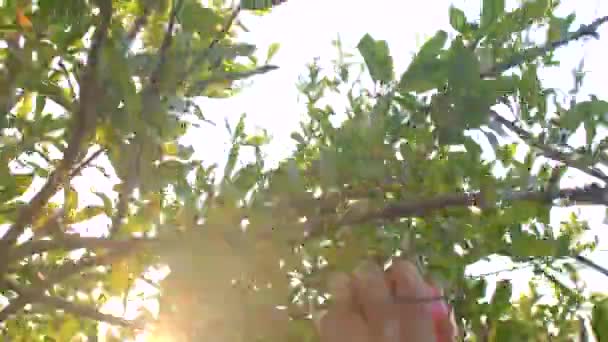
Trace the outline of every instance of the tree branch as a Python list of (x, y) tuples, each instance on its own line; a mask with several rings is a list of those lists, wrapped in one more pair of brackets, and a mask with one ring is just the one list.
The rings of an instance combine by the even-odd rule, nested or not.
[(105, 148), (100, 148), (96, 151), (74, 168), (70, 174), (70, 178), (72, 178), (80, 174), (84, 168), (90, 165), (92, 161), (93, 161), (102, 154), (105, 150)]
[(106, 265), (123, 258), (139, 250), (133, 247), (132, 249), (122, 249), (112, 250), (105, 254), (92, 257), (86, 257), (76, 261), (69, 262), (52, 271), (46, 276), (39, 276), (39, 278), (32, 282), (37, 290), (26, 295), (20, 296), (9, 303), (10, 304), (0, 311), (0, 323), (23, 309), (29, 303), (35, 303), (40, 296), (44, 295), (44, 291), (56, 284), (89, 268), (101, 265)]
[(11, 262), (17, 261), (35, 254), (41, 253), (53, 250), (72, 250), (85, 248), (86, 249), (108, 249), (112, 250), (131, 249), (137, 249), (158, 246), (164, 243), (170, 243), (170, 240), (164, 241), (164, 240), (144, 238), (137, 238), (118, 240), (114, 240), (105, 238), (87, 237), (82, 237), (71, 234), (58, 239), (29, 241), (21, 245), (17, 246), (9, 256)]
[(521, 139), (530, 145), (538, 149), (547, 158), (561, 162), (568, 166), (581, 171), (608, 184), (608, 176), (598, 169), (589, 166), (574, 159), (567, 153), (565, 153), (546, 145), (538, 141), (528, 132), (514, 123), (506, 119), (491, 109), (491, 119), (505, 126), (516, 134)]
[(531, 61), (549, 52), (557, 49), (579, 39), (590, 36), (598, 39), (598, 35), (597, 31), (600, 26), (608, 21), (608, 16), (604, 17), (598, 18), (588, 25), (583, 25), (576, 31), (569, 34), (566, 38), (548, 43), (543, 46), (528, 49), (521, 54), (514, 56), (507, 62), (493, 66), (489, 71), (482, 72), (480, 77), (485, 78), (494, 77), (522, 63)]
[[(336, 222), (338, 226), (361, 224), (379, 220), (389, 221), (409, 217), (419, 217), (427, 215), (436, 210), (454, 207), (466, 207), (471, 206), (488, 207), (495, 206), (497, 203), (487, 203), (482, 192), (471, 192), (467, 193), (457, 193), (440, 195), (425, 199), (421, 198), (389, 204), (379, 209), (356, 216), (346, 216)], [(564, 189), (557, 191), (518, 191), (504, 193), (499, 201), (527, 201), (550, 204), (556, 199), (565, 199), (579, 205), (589, 204), (596, 205), (608, 205), (608, 189), (599, 187), (585, 187)], [(304, 223), (304, 232), (305, 238), (319, 233), (324, 218), (315, 218)]]
[(152, 73), (150, 77), (150, 82), (149, 86), (158, 93), (159, 90), (160, 80), (164, 66), (166, 62), (167, 56), (168, 51), (172, 43), (173, 39), (173, 33), (177, 14), (181, 8), (183, 4), (183, 0), (177, 0), (171, 13), (165, 34), (158, 53), (159, 59), (156, 69)]
[(580, 255), (576, 255), (578, 256), (574, 256), (574, 259), (580, 263), (606, 276), (608, 276), (608, 269), (605, 268), (585, 257)]
[(147, 24), (150, 13), (150, 8), (144, 4), (144, 7), (141, 15), (137, 17), (133, 23), (133, 25), (129, 31), (127, 35), (127, 46), (130, 48), (136, 37), (143, 27)]
[(36, 219), (40, 213), (42, 208), (64, 183), (68, 179), (70, 171), (91, 131), (95, 127), (97, 110), (96, 100), (98, 96), (97, 69), (101, 47), (107, 37), (113, 11), (111, 0), (99, 0), (101, 23), (94, 33), (80, 89), (80, 106), (73, 120), (73, 124), (69, 141), (61, 162), (38, 193), (31, 199), (30, 203), (20, 209), (17, 218), (2, 238), (0, 245), (0, 278), (4, 274), (7, 266), (6, 257), (11, 247), (23, 232), (26, 226)]
[[(28, 287), (28, 288), (19, 286), (15, 281), (5, 280), (3, 285), (18, 294), (20, 298), (26, 298), (39, 304), (58, 310), (63, 310), (68, 313), (70, 313), (77, 317), (85, 317), (93, 320), (106, 322), (113, 325), (117, 325), (127, 327), (133, 326), (134, 322), (126, 320), (122, 318), (102, 313), (93, 307), (87, 306), (82, 304), (76, 303), (60, 298), (47, 295), (44, 294), (44, 289)], [(0, 312), (0, 323), (10, 317), (4, 310)]]

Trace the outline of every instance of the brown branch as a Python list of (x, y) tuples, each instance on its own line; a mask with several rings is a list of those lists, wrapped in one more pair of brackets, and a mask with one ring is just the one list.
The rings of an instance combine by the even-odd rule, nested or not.
[(532, 146), (540, 150), (543, 155), (548, 158), (554, 160), (559, 161), (568, 166), (581, 171), (608, 184), (608, 176), (598, 169), (591, 167), (574, 159), (569, 153), (565, 153), (544, 144), (535, 139), (529, 132), (503, 117), (493, 110), (491, 112), (491, 119), (503, 125), (515, 133), (521, 139)]
[(114, 250), (102, 255), (83, 258), (77, 261), (71, 261), (50, 272), (47, 276), (42, 276), (34, 282), (33, 280), (33, 284), (38, 290), (34, 293), (30, 293), (30, 295), (20, 296), (16, 299), (10, 302), (9, 305), (0, 311), (0, 323), (23, 309), (29, 303), (35, 303), (37, 298), (43, 295), (45, 290), (70, 277), (80, 273), (91, 267), (110, 264), (115, 261), (126, 257), (139, 250), (133, 247), (132, 249), (120, 249)]
[(127, 40), (127, 46), (130, 48), (136, 37), (141, 30), (147, 23), (150, 15), (150, 11), (149, 6), (144, 6), (144, 7), (141, 15), (135, 19), (132, 26), (127, 35), (126, 42)]
[(574, 255), (574, 259), (580, 263), (606, 276), (608, 276), (608, 269), (599, 265), (598, 264), (583, 256), (579, 255), (575, 256)]
[(585, 37), (591, 37), (598, 38), (598, 33), (597, 31), (600, 26), (608, 21), (608, 16), (598, 18), (588, 25), (583, 25), (576, 31), (569, 34), (566, 38), (548, 43), (543, 46), (529, 49), (520, 54), (515, 55), (508, 61), (504, 63), (496, 65), (488, 71), (481, 74), (482, 78), (494, 77), (522, 63), (534, 60), (535, 59), (572, 42)]
[[(458, 207), (467, 207), (471, 206), (486, 207), (496, 206), (496, 203), (487, 203), (482, 192), (470, 192), (468, 193), (457, 193), (440, 195), (426, 199), (422, 198), (389, 204), (379, 209), (355, 216), (346, 216), (336, 221), (336, 226), (352, 225), (368, 223), (377, 220), (390, 221), (410, 217), (420, 217), (425, 216), (436, 210)], [(599, 187), (585, 187), (564, 189), (557, 191), (515, 191), (503, 194), (499, 201), (527, 201), (550, 204), (555, 200), (560, 199), (568, 200), (575, 204), (582, 205), (588, 204), (595, 205), (608, 205), (608, 189)], [(304, 223), (304, 236), (309, 237), (320, 233), (324, 218), (316, 218)]]
[(512, 272), (521, 270), (532, 267), (535, 265), (528, 264), (524, 264), (522, 265), (518, 265), (508, 268), (479, 274), (470, 276), (471, 278), (476, 279), (485, 278), (487, 277), (500, 275), (502, 273)]
[(55, 171), (51, 173), (47, 181), (39, 192), (31, 199), (30, 203), (20, 209), (17, 218), (3, 237), (0, 246), (0, 278), (4, 273), (7, 267), (6, 258), (8, 251), (25, 229), (25, 227), (36, 219), (47, 202), (65, 182), (68, 178), (70, 170), (75, 162), (84, 144), (96, 122), (96, 100), (98, 96), (97, 69), (101, 47), (107, 37), (113, 11), (111, 0), (99, 0), (101, 22), (93, 36), (91, 47), (88, 56), (88, 62), (85, 68), (82, 83), (80, 89), (80, 106), (73, 120), (72, 134), (62, 160)]
[(80, 174), (84, 168), (90, 165), (92, 161), (93, 161), (98, 157), (105, 151), (105, 148), (100, 148), (83, 161), (77, 166), (74, 168), (70, 174), (70, 178), (72, 178)]
[(150, 82), (149, 86), (157, 92), (159, 91), (160, 79), (167, 58), (167, 54), (173, 40), (173, 34), (175, 22), (177, 15), (183, 4), (183, 0), (177, 0), (171, 13), (165, 34), (158, 53), (159, 59), (156, 69), (152, 73), (150, 77)]
[(571, 296), (576, 297), (580, 297), (580, 294), (578, 293), (573, 289), (566, 285), (562, 282), (554, 275), (549, 273), (546, 269), (539, 266), (535, 267), (536, 272), (537, 271), (548, 280), (557, 288)]
[(114, 250), (127, 249), (137, 249), (147, 247), (152, 247), (157, 246), (163, 243), (169, 243), (171, 240), (163, 241), (157, 239), (141, 238), (137, 238), (118, 240), (114, 240), (105, 238), (87, 237), (76, 236), (74, 234), (66, 235), (58, 239), (29, 241), (21, 245), (17, 246), (9, 256), (9, 260), (12, 262), (37, 254), (53, 250), (72, 250), (84, 248), (87, 249), (110, 249)]
[[(44, 289), (29, 287), (25, 288), (20, 286), (14, 281), (5, 280), (3, 285), (18, 294), (20, 298), (28, 298), (28, 300), (57, 310), (62, 310), (77, 317), (85, 317), (93, 320), (106, 322), (113, 325), (117, 325), (127, 327), (132, 327), (134, 322), (126, 320), (122, 318), (102, 313), (93, 307), (69, 301), (65, 299), (44, 294)], [(4, 310), (0, 312), (0, 323), (9, 317)]]

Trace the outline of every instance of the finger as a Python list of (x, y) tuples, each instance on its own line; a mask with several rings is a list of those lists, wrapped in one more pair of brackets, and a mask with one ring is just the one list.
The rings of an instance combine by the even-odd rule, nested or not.
[(383, 270), (377, 265), (370, 262), (366, 262), (358, 268), (353, 278), (353, 285), (355, 298), (361, 309), (362, 315), (367, 322), (374, 341), (383, 342), (400, 342), (400, 332), (399, 321), (395, 305), (387, 284)]
[(429, 295), (428, 287), (424, 280), (418, 271), (415, 265), (408, 261), (404, 260), (394, 260), (393, 263), (386, 274), (391, 292), (396, 298), (397, 300), (404, 299), (424, 298)]
[(428, 298), (430, 294), (429, 288), (415, 266), (410, 262), (403, 260), (395, 260), (387, 273), (388, 282), (391, 286), (398, 307), (401, 336), (404, 341), (435, 341), (434, 327), (429, 303), (421, 301), (416, 301), (416, 299), (421, 299)]
[(390, 303), (392, 298), (389, 289), (385, 280), (384, 273), (379, 265), (369, 262), (365, 262), (355, 271), (353, 285), (355, 299), (362, 309), (364, 318), (369, 319), (372, 317), (376, 318), (386, 310), (386, 306)]
[(354, 304), (354, 300), (351, 279), (347, 274), (339, 273), (331, 277), (329, 281), (329, 291), (332, 296), (333, 302), (327, 313), (320, 318), (319, 325), (319, 333), (321, 342), (345, 342), (349, 341), (362, 342), (370, 342), (369, 331), (367, 324)]

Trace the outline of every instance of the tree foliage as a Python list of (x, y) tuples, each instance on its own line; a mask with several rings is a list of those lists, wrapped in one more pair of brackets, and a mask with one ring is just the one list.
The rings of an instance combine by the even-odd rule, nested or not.
[[(254, 46), (237, 41), (234, 23), (240, 10), (262, 15), (284, 1), (244, 1), (235, 9), (225, 7), (222, 1), (22, 1), (9, 2), (0, 12), (4, 49), (1, 60), (0, 222), (6, 230), (0, 241), (1, 336), (10, 340), (45, 341), (95, 340), (101, 321), (118, 327), (113, 339), (127, 338), (145, 329), (175, 341), (215, 340), (315, 341), (314, 321), (331, 301), (326, 292), (327, 276), (336, 271), (349, 271), (366, 258), (385, 263), (396, 255), (414, 260), (426, 276), (444, 287), (465, 339), (475, 341), (568, 340), (586, 333), (605, 340), (608, 311), (606, 294), (586, 294), (575, 264), (582, 263), (608, 274), (584, 256), (596, 243), (582, 239), (588, 225), (576, 217), (557, 224), (548, 220), (551, 207), (606, 203), (606, 176), (599, 167), (607, 162), (601, 130), (605, 124), (608, 102), (595, 97), (581, 101), (576, 97), (582, 78), (577, 75), (574, 90), (564, 98), (538, 80), (541, 67), (559, 64), (552, 53), (572, 41), (596, 37), (598, 28), (608, 16), (577, 28), (571, 27), (575, 16), (556, 17), (556, 1), (531, 0), (508, 12), (502, 0), (484, 0), (480, 20), (475, 22), (454, 6), (448, 10), (455, 38), (440, 30), (423, 44), (404, 72), (395, 71), (388, 44), (365, 34), (357, 46), (364, 63), (355, 63), (336, 41), (339, 56), (332, 73), (312, 62), (298, 87), (306, 101), (307, 116), (293, 136), (295, 152), (272, 169), (265, 163), (264, 146), (271, 141), (265, 134), (247, 134), (245, 115), (230, 129), (232, 145), (225, 165), (205, 165), (180, 139), (190, 127), (208, 120), (194, 101), (197, 97), (229, 97), (239, 89), (238, 81), (277, 68), (257, 61)], [(159, 318), (143, 310), (134, 320), (99, 312), (108, 298), (134, 299), (140, 281), (165, 266), (171, 271), (158, 285)], [(466, 272), (469, 265), (498, 255), (533, 271), (529, 292), (515, 297), (509, 280), (500, 281), (492, 292), (485, 277), (473, 277)], [(601, 184), (576, 188), (560, 188), (560, 178), (572, 168), (597, 179)], [(85, 172), (115, 183), (110, 191), (89, 190), (75, 185)], [(548, 39), (541, 45), (529, 42), (524, 34), (534, 26), (545, 27)], [(348, 99), (345, 110), (320, 103), (332, 92)], [(582, 126), (586, 134), (584, 147), (574, 148), (567, 142)], [(557, 303), (547, 304), (542, 289), (548, 283)], [(82, 227), (106, 225), (94, 238)], [(242, 166), (238, 166), (247, 152), (255, 156)], [(270, 46), (269, 59), (278, 47)]]

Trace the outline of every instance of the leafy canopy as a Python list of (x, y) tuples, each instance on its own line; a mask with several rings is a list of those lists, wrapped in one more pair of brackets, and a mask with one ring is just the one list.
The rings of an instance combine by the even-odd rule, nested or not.
[[(589, 204), (606, 205), (604, 185), (560, 189), (560, 179), (568, 170), (578, 170), (606, 184), (608, 177), (597, 167), (606, 163), (604, 138), (600, 135), (608, 110), (608, 102), (594, 96), (580, 102), (576, 97), (583, 76), (577, 76), (574, 89), (564, 100), (540, 82), (539, 70), (556, 63), (551, 52), (572, 41), (597, 35), (596, 29), (608, 19), (603, 17), (583, 27), (571, 28), (575, 16), (556, 17), (557, 2), (532, 0), (509, 12), (502, 0), (484, 0), (479, 23), (469, 20), (461, 9), (448, 8), (455, 39), (440, 30), (425, 42), (404, 72), (395, 71), (388, 44), (365, 34), (356, 47), (364, 61), (362, 74), (337, 40), (339, 57), (331, 74), (312, 62), (298, 88), (306, 99), (307, 116), (293, 136), (296, 151), (273, 169), (265, 164), (264, 146), (271, 141), (265, 134), (248, 134), (244, 115), (230, 131), (232, 144), (225, 165), (207, 165), (180, 139), (190, 127), (208, 122), (194, 100), (198, 97), (231, 97), (239, 88), (238, 81), (277, 68), (268, 63), (279, 47), (271, 44), (265, 63), (259, 63), (252, 45), (237, 41), (233, 23), (241, 10), (263, 15), (283, 1), (242, 1), (237, 9), (225, 8), (222, 1), (51, 1), (12, 1), (1, 9), (1, 38), (7, 47), (0, 55), (2, 93), (0, 117), (0, 222), (6, 230), (0, 241), (1, 337), (12, 340), (45, 341), (95, 340), (102, 321), (116, 327), (105, 338), (122, 341), (145, 329), (158, 338), (180, 341), (217, 340), (316, 341), (313, 322), (332, 299), (327, 294), (327, 276), (337, 271), (350, 271), (365, 258), (384, 263), (396, 255), (414, 260), (426, 276), (444, 287), (466, 340), (517, 341), (565, 341), (588, 333), (602, 340), (608, 336), (606, 294), (587, 294), (576, 270), (578, 262), (608, 273), (583, 255), (597, 244), (582, 238), (588, 225), (575, 216), (557, 224), (548, 220), (551, 207)], [(509, 279), (490, 285), (486, 276), (472, 276), (466, 269), (475, 262), (498, 257), (533, 271), (529, 292), (516, 297)], [(152, 283), (160, 308), (158, 316), (142, 307), (135, 318), (99, 311), (103, 304), (118, 297), (125, 305), (139, 297), (142, 282)], [(547, 42), (540, 47), (527, 41), (525, 33), (534, 25), (547, 27)], [(347, 98), (345, 111), (320, 102), (331, 92)], [(581, 126), (586, 134), (584, 147), (575, 148), (567, 142)], [(85, 176), (111, 186), (88, 189), (78, 185)], [(149, 278), (167, 266), (171, 272), (161, 281)], [(548, 285), (558, 303), (548, 304), (543, 290)], [(528, 147), (523, 158), (517, 157), (521, 147)], [(240, 166), (246, 153), (255, 156)], [(95, 235), (86, 230), (99, 226)]]

